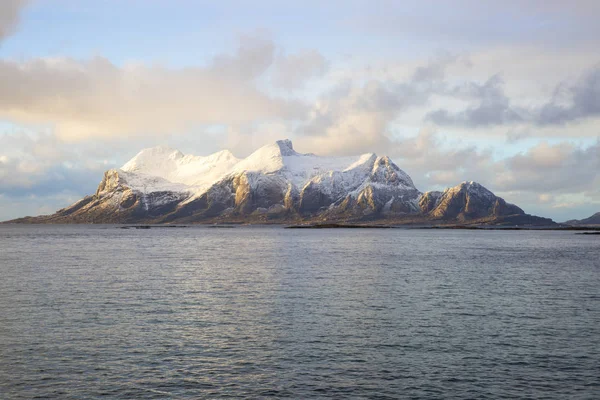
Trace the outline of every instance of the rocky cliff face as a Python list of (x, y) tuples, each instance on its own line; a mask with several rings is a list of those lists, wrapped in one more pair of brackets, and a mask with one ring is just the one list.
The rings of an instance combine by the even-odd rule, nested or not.
[(488, 217), (501, 217), (511, 215), (521, 215), (525, 214), (523, 210), (512, 204), (507, 203), (501, 198), (496, 196), (490, 191), (481, 185), (475, 182), (464, 182), (454, 187), (449, 188), (442, 192), (430, 192), (424, 193), (420, 200), (419, 204), (422, 212), (436, 219), (455, 219), (459, 221), (464, 221)]
[(351, 221), (380, 219), (422, 221), (438, 220), (464, 222), (483, 219), (491, 221), (511, 216), (524, 216), (524, 212), (516, 206), (506, 202), (475, 182), (466, 182), (442, 192), (429, 192), (422, 194), (415, 186), (411, 178), (388, 157), (370, 153), (355, 157), (319, 157), (312, 154), (297, 153), (288, 139), (261, 148), (245, 159), (239, 160), (226, 150), (207, 157), (186, 156), (178, 151), (163, 147), (143, 150), (121, 168), (106, 171), (96, 193), (52, 215), (30, 218), (23, 222), (90, 223), (180, 223), (221, 221), (244, 222), (286, 222), (308, 220)]

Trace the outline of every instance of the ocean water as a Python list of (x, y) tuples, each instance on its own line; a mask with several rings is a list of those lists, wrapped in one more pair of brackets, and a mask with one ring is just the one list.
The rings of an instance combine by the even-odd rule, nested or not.
[(358, 398), (381, 399), (414, 398), (503, 398), (600, 399), (600, 236), (558, 232), (366, 229), (296, 230), (268, 227), (157, 229), (141, 230), (102, 226), (0, 226), (0, 399), (165, 398)]

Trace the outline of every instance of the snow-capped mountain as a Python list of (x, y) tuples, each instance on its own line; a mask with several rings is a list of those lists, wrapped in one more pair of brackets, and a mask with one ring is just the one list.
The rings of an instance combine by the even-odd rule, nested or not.
[(177, 150), (166, 147), (145, 148), (120, 168), (107, 171), (95, 194), (87, 197), (53, 215), (33, 218), (34, 222), (84, 222), (143, 223), (230, 221), (234, 222), (289, 221), (315, 220), (322, 221), (379, 219), (415, 221), (433, 220), (464, 221), (526, 215), (521, 209), (505, 201), (475, 182), (466, 182), (442, 192), (429, 192), (422, 194), (415, 186), (411, 178), (388, 157), (369, 153), (354, 157), (324, 157), (296, 152), (290, 140), (281, 140), (260, 148), (246, 158), (240, 160), (226, 150), (204, 157), (185, 155)]

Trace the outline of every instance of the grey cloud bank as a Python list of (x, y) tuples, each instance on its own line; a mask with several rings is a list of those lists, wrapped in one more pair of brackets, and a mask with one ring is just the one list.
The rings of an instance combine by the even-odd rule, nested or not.
[(431, 111), (426, 118), (439, 125), (458, 125), (468, 127), (483, 127), (493, 125), (507, 125), (526, 122), (541, 126), (563, 124), (589, 118), (594, 118), (600, 116), (600, 66), (596, 65), (583, 73), (575, 82), (560, 82), (554, 90), (552, 98), (540, 106), (528, 108), (514, 106), (503, 90), (504, 81), (499, 75), (495, 75), (482, 84), (472, 82), (449, 90), (446, 94), (473, 99), (476, 104), (458, 112), (452, 112), (442, 109)]

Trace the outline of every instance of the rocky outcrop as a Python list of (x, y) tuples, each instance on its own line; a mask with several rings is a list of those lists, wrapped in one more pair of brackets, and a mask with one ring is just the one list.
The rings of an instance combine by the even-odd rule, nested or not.
[(419, 208), (423, 214), (428, 214), (437, 207), (442, 196), (444, 192), (436, 191), (430, 191), (422, 194), (419, 200)]
[(464, 221), (489, 217), (502, 217), (512, 215), (525, 215), (524, 211), (515, 205), (505, 202), (505, 200), (496, 196), (490, 191), (481, 185), (475, 182), (464, 182), (454, 187), (449, 188), (442, 192), (428, 192), (424, 194), (419, 201), (419, 205), (423, 213), (428, 215), (435, 219), (455, 219), (459, 221)]

